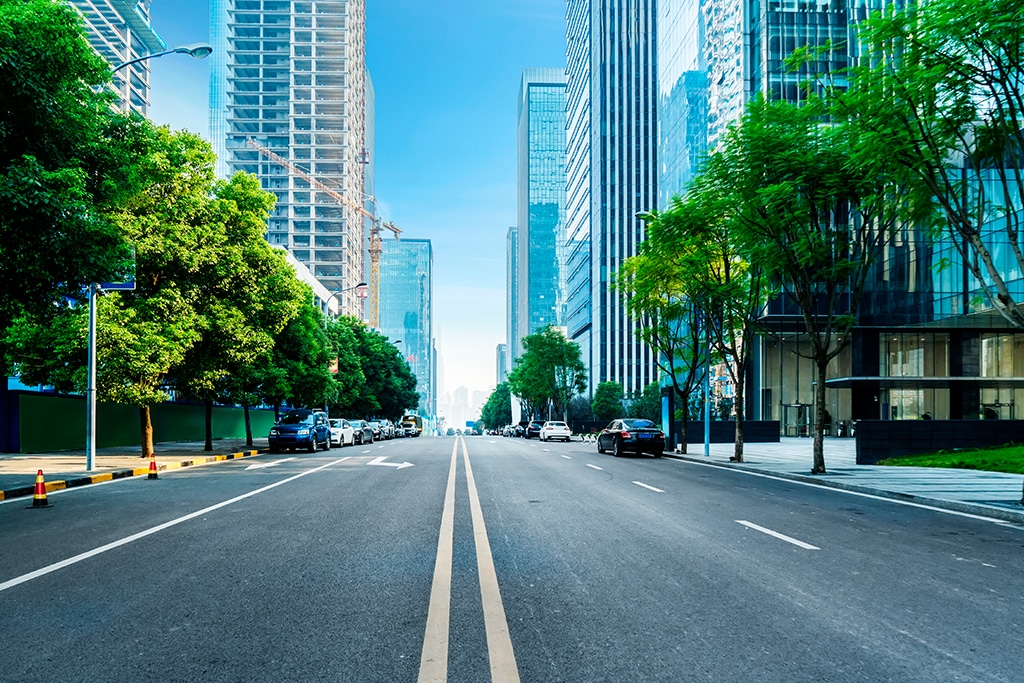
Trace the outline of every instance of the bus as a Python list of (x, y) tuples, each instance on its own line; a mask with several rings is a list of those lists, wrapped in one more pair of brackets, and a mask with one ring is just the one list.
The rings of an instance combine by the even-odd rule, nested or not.
[(421, 435), (423, 428), (423, 420), (421, 416), (409, 414), (404, 416), (401, 421), (402, 426), (405, 432), (405, 436), (412, 436), (417, 437)]

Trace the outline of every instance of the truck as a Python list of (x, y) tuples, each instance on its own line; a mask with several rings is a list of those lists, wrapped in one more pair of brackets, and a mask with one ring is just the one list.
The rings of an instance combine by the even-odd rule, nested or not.
[(403, 416), (401, 422), (402, 428), (403, 428), (407, 437), (412, 436), (416, 437), (420, 436), (423, 430), (423, 420), (421, 416), (410, 414)]

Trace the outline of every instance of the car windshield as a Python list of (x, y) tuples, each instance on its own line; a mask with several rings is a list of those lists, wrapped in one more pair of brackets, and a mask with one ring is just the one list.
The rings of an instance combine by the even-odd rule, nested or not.
[(656, 428), (656, 425), (652, 421), (644, 419), (628, 419), (623, 421), (624, 426), (628, 428), (640, 429), (643, 428)]
[(285, 425), (306, 424), (314, 424), (314, 415), (310, 413), (287, 413), (281, 418), (280, 423)]
[(553, 422), (548, 422), (547, 421), (546, 426), (560, 427), (564, 427), (567, 425), (563, 422), (557, 422), (551, 421)]

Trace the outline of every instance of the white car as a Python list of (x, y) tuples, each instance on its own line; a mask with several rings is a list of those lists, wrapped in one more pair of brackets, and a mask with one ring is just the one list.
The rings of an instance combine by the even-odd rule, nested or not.
[(571, 440), (572, 433), (569, 427), (565, 422), (557, 421), (547, 421), (542, 426), (540, 430), (539, 437), (540, 441), (559, 440), (563, 440), (567, 442)]
[(330, 419), (330, 441), (332, 446), (339, 446), (354, 445), (354, 428), (347, 420), (341, 419)]

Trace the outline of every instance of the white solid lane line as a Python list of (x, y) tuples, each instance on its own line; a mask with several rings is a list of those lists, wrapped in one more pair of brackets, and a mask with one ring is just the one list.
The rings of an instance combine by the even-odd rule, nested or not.
[(633, 481), (632, 483), (639, 486), (652, 491), (660, 493), (664, 493), (665, 491), (646, 484), (642, 482), (638, 481)]
[(586, 466), (593, 469), (601, 471), (604, 469), (600, 467), (595, 465), (591, 464), (588, 463)]
[(418, 679), (418, 683), (445, 683), (447, 679), (453, 548), (455, 489), (458, 439), (455, 439), (453, 446), (444, 502), (435, 567), (430, 597), (427, 620)]
[(755, 524), (745, 520), (736, 520), (739, 524), (792, 544), (807, 550), (820, 550), (820, 548), (804, 542)]
[(253, 491), (164, 523), (67, 559), (61, 561), (7, 581), (0, 584), (0, 592), (34, 579), (138, 540), (179, 524), (267, 491), (300, 478), (320, 471), (350, 459), (346, 457), (301, 473)]

